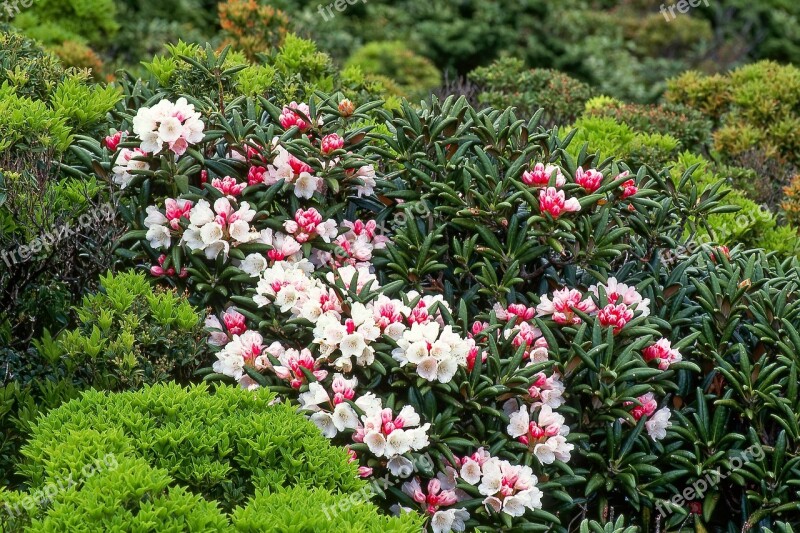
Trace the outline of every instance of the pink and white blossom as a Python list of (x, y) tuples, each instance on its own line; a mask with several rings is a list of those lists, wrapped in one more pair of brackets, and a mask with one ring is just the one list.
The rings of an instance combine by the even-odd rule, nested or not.
[(682, 360), (682, 354), (676, 349), (672, 348), (669, 339), (662, 338), (654, 344), (648, 347), (643, 350), (643, 356), (646, 361), (655, 361), (661, 370), (667, 370), (669, 366)]
[(190, 145), (203, 141), (204, 124), (201, 119), (201, 114), (196, 112), (193, 104), (189, 104), (185, 98), (180, 98), (174, 103), (163, 99), (153, 106), (140, 108), (133, 120), (133, 131), (141, 140), (140, 148), (145, 152), (156, 154), (167, 148), (177, 155), (182, 155)]
[(539, 197), (539, 209), (542, 214), (547, 213), (554, 219), (558, 218), (565, 213), (580, 211), (581, 207), (579, 201), (575, 198), (566, 199), (564, 190), (559, 190), (553, 187), (542, 188)]

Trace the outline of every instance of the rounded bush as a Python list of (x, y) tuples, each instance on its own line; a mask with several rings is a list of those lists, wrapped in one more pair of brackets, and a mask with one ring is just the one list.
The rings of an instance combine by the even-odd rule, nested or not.
[(347, 63), (348, 67), (357, 66), (366, 74), (385, 76), (395, 81), (407, 98), (425, 98), (441, 83), (441, 74), (432, 62), (408, 49), (403, 42), (395, 41), (381, 41), (367, 44), (353, 53)]
[(287, 524), (295, 531), (419, 531), (419, 516), (414, 514), (395, 519), (378, 515), (377, 508), (369, 502), (372, 491), (359, 476), (346, 450), (332, 447), (316, 428), (287, 403), (277, 402), (273, 394), (265, 390), (255, 392), (223, 386), (212, 392), (205, 384), (185, 389), (170, 383), (127, 393), (90, 392), (54, 410), (39, 422), (22, 452), (26, 459), (19, 469), (28, 481), (29, 494), (0, 492), (0, 508), (6, 506), (0, 524), (13, 531), (21, 530), (25, 520), (32, 519), (27, 531), (230, 531), (229, 514), (235, 531), (284, 531)]
[(34, 489), (59, 476), (77, 475), (89, 459), (110, 453), (141, 458), (156, 467), (165, 469), (176, 481), (209, 498), (219, 499), (224, 509), (241, 501), (257, 489), (270, 489), (298, 484), (348, 492), (362, 488), (345, 452), (330, 447), (312, 424), (297, 414), (291, 406), (281, 403), (271, 405), (275, 397), (267, 392), (248, 393), (223, 386), (212, 395), (206, 385), (184, 389), (174, 384), (146, 388), (138, 392), (113, 394), (91, 391), (53, 411), (36, 426), (30, 441), (21, 451), (27, 460), (20, 468)]
[(469, 75), (470, 79), (481, 87), (481, 91), (478, 95), (478, 102), (500, 109), (508, 107), (515, 107), (521, 117), (530, 117), (541, 108), (546, 112), (541, 123), (548, 126), (571, 122), (581, 115), (587, 102), (591, 96), (591, 88), (586, 84), (559, 71), (546, 69), (528, 69), (521, 60), (514, 58), (503, 58), (488, 66), (476, 69)]

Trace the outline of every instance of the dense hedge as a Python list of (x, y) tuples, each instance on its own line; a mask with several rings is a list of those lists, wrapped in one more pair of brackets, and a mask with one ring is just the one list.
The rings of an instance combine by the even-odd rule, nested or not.
[[(284, 531), (272, 514), (309, 517), (309, 526), (295, 523), (302, 530), (338, 531), (346, 523), (355, 530), (413, 531), (415, 526), (414, 514), (400, 519), (380, 518), (368, 500), (371, 495), (344, 451), (330, 446), (311, 423), (266, 391), (254, 393), (224, 386), (212, 392), (205, 385), (185, 389), (173, 384), (148, 387), (138, 392), (110, 394), (93, 391), (50, 412), (34, 429), (30, 442), (23, 447), (24, 462), (19, 466), (37, 506), (11, 506), (17, 524), (27, 516), (33, 519), (27, 531), (102, 530), (147, 531), (217, 531), (231, 529), (225, 513), (230, 513), (236, 531)], [(322, 508), (354, 493), (359, 493), (348, 511), (326, 518)], [(36, 498), (44, 492), (52, 501)]]

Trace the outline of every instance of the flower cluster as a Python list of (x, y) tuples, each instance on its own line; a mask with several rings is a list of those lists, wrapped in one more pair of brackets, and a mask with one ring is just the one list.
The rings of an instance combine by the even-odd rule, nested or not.
[(541, 498), (543, 494), (537, 486), (538, 479), (533, 473), (530, 467), (511, 464), (507, 461), (492, 457), (486, 451), (481, 448), (474, 455), (462, 458), (460, 475), (466, 482), (477, 486), (481, 495), (485, 496), (484, 505), (498, 513), (502, 512), (512, 516), (522, 516), (527, 509), (538, 509), (542, 507)]
[(550, 405), (545, 404), (535, 410), (537, 417), (532, 417), (534, 409), (524, 405), (515, 410), (516, 402), (510, 400), (505, 407), (510, 420), (507, 428), (508, 434), (529, 447), (533, 453), (542, 464), (551, 464), (557, 459), (564, 462), (568, 462), (574, 446), (566, 441), (566, 437), (569, 433), (569, 428), (566, 424), (563, 416), (553, 411)]
[[(589, 289), (589, 293), (595, 298), (585, 297), (579, 290), (566, 288), (555, 291), (551, 297), (543, 295), (537, 309), (537, 316), (550, 316), (558, 324), (579, 324), (582, 320), (575, 310), (587, 314), (596, 314), (601, 325), (612, 328), (615, 334), (619, 333), (626, 324), (632, 320), (637, 313), (641, 316), (649, 316), (649, 299), (644, 298), (637, 292), (635, 288), (619, 282), (613, 277), (608, 279), (607, 284), (592, 285)], [(600, 308), (596, 302), (601, 301), (601, 291), (607, 303)]]
[(655, 361), (658, 366), (661, 370), (667, 370), (669, 366), (682, 360), (682, 355), (677, 349), (673, 349), (668, 339), (662, 338), (653, 345), (648, 347), (643, 350), (643, 355), (646, 361)]
[(437, 381), (441, 383), (448, 383), (454, 376), (458, 368), (466, 366), (467, 357), (475, 345), (473, 339), (465, 339), (453, 332), (452, 328), (449, 324), (443, 328), (435, 321), (424, 323), (415, 322), (404, 332), (402, 338), (397, 340), (398, 347), (392, 352), (392, 356), (399, 362), (401, 367), (409, 364), (414, 365), (419, 376), (429, 381)]
[(667, 406), (659, 409), (653, 393), (648, 393), (636, 399), (638, 400), (638, 405), (631, 402), (625, 402), (626, 406), (634, 405), (631, 410), (631, 414), (636, 422), (647, 416), (645, 427), (648, 433), (653, 440), (659, 440), (666, 437), (666, 429), (672, 425), (670, 420), (671, 412)]
[(388, 408), (382, 408), (382, 400), (371, 393), (367, 393), (356, 401), (356, 405), (362, 409), (365, 413), (361, 418), (363, 425), (356, 428), (353, 438), (354, 442), (362, 442), (366, 444), (373, 455), (380, 458), (395, 459), (398, 468), (405, 462), (396, 460), (410, 451), (419, 451), (429, 446), (428, 431), (430, 427), (430, 423), (421, 424), (420, 417), (411, 406), (406, 406), (396, 415)]
[(174, 104), (165, 98), (152, 107), (143, 107), (139, 109), (133, 120), (133, 131), (141, 140), (140, 149), (146, 153), (158, 154), (166, 147), (177, 155), (183, 155), (189, 146), (203, 140), (204, 123), (201, 119), (201, 114), (196, 112), (193, 104), (189, 104), (185, 98), (179, 98)]
[(289, 105), (283, 108), (279, 120), (280, 124), (285, 130), (295, 126), (302, 131), (306, 131), (311, 127), (310, 114), (310, 109), (308, 105), (304, 103), (299, 103), (292, 101)]

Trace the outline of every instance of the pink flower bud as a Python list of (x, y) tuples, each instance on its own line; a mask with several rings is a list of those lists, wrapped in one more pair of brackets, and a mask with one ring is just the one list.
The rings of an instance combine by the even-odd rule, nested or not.
[(344, 144), (344, 138), (335, 133), (324, 136), (321, 142), (321, 149), (322, 153), (327, 155), (336, 150), (343, 148)]

